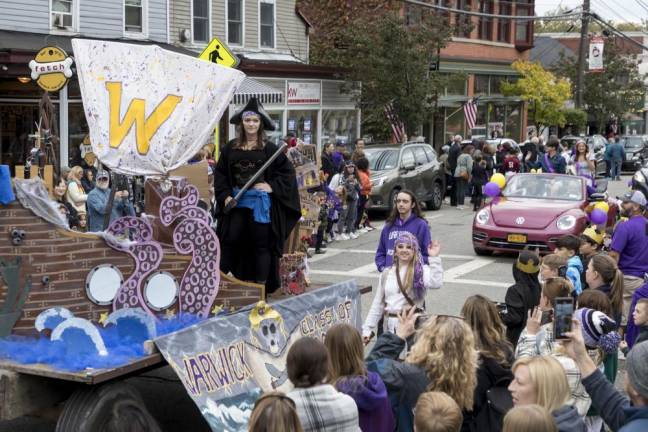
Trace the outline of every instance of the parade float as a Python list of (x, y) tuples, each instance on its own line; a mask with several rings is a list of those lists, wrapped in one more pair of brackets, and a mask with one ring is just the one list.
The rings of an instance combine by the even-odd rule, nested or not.
[[(58, 419), (57, 431), (96, 431), (112, 417), (135, 410), (146, 415), (146, 408), (137, 394), (122, 379), (147, 369), (171, 365), (212, 430), (245, 430), (255, 400), (262, 391), (291, 388), (285, 372), (285, 356), (292, 341), (303, 336), (323, 337), (328, 327), (339, 321), (360, 325), (359, 290), (353, 281), (265, 303), (264, 286), (239, 280), (219, 272), (220, 247), (211, 215), (200, 202), (200, 190), (188, 177), (174, 177), (206, 142), (244, 77), (243, 72), (152, 46), (77, 39), (72, 42), (93, 154), (113, 173), (146, 177), (146, 205), (143, 214), (115, 219), (104, 231), (87, 233), (72, 230), (51, 194), (52, 186), (37, 169), (28, 176), (10, 178), (8, 169), (0, 169), (0, 224), (4, 237), (0, 244), (0, 379), (19, 383), (0, 388), (2, 420), (66, 400)], [(302, 255), (296, 256), (295, 232), (285, 262), (298, 264), (284, 269), (286, 285), (298, 283), (303, 293)], [(312, 171), (312, 160), (301, 181), (305, 191)], [(316, 228), (310, 216), (302, 222), (311, 229)], [(16, 400), (20, 400), (24, 407), (15, 410)], [(13, 410), (5, 409), (14, 400)]]

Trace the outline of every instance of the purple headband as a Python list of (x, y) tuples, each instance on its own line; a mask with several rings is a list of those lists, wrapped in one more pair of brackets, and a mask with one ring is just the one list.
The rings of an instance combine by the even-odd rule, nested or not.
[(412, 234), (408, 232), (401, 232), (395, 242), (393, 247), (396, 248), (400, 244), (410, 245), (414, 251), (414, 266), (413, 289), (414, 296), (417, 301), (423, 299), (425, 294), (425, 290), (423, 280), (423, 256), (422, 256), (417, 238)]
[(244, 111), (241, 116), (241, 117), (244, 121), (245, 118), (254, 116), (255, 117), (260, 118), (260, 116), (257, 112), (253, 111)]

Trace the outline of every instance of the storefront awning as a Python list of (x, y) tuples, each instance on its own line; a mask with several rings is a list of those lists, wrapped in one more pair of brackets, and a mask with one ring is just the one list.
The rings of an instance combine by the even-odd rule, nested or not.
[(233, 102), (236, 105), (245, 105), (251, 97), (257, 97), (262, 104), (281, 104), (283, 99), (283, 92), (253, 79), (248, 77), (246, 77), (241, 85), (234, 95)]

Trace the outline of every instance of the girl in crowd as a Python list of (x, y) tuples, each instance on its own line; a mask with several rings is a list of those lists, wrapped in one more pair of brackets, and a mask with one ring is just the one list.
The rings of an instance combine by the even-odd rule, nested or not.
[(578, 139), (574, 148), (575, 153), (572, 160), (574, 165), (575, 172), (577, 176), (585, 177), (587, 180), (588, 191), (593, 191), (594, 184), (595, 162), (595, 157), (589, 150), (587, 145), (584, 140)]
[(409, 232), (415, 236), (421, 249), (424, 263), (428, 263), (428, 248), (431, 242), (430, 228), (422, 212), (420, 204), (413, 192), (406, 190), (401, 190), (395, 195), (394, 199), (393, 208), (382, 230), (378, 246), (375, 257), (375, 261), (378, 271), (381, 272), (392, 265), (395, 250), (394, 247), (395, 240), (404, 232)]
[(295, 388), (287, 395), (295, 402), (296, 410), (301, 422), (304, 432), (314, 431), (321, 432), (357, 432), (359, 425), (358, 410), (355, 401), (348, 395), (339, 392), (331, 385), (325, 383), (329, 372), (329, 358), (327, 349), (321, 341), (308, 337), (302, 337), (292, 344), (288, 352), (286, 361), (288, 376)]
[(214, 190), (218, 208), (217, 232), (221, 246), (221, 261), (220, 268), (223, 273), (231, 272), (238, 279), (260, 283), (266, 286), (266, 295), (279, 288), (279, 258), (282, 254), (284, 243), (301, 216), (301, 210), (298, 187), (294, 168), (284, 153), (280, 154), (247, 191), (229, 212), (223, 211), (242, 188), (277, 151), (278, 147), (266, 138), (265, 130), (274, 130), (274, 123), (254, 96), (244, 108), (233, 116), (229, 122), (236, 125), (236, 137), (222, 148), (214, 172)]
[(443, 272), (440, 255), (440, 245), (438, 241), (433, 242), (428, 246), (429, 264), (425, 264), (416, 236), (408, 232), (401, 232), (395, 243), (395, 247), (393, 265), (381, 273), (379, 277), (378, 289), (362, 328), (364, 340), (367, 344), (375, 334), (377, 325), (382, 315), (386, 315), (386, 330), (391, 333), (395, 333), (398, 323), (398, 314), (405, 308), (413, 307), (422, 312), (425, 307), (425, 295), (428, 289), (440, 289), (443, 282)]
[(54, 188), (53, 193), (55, 199), (59, 206), (59, 211), (64, 215), (67, 220), (68, 224), (71, 229), (79, 229), (79, 221), (77, 212), (75, 208), (66, 198), (67, 188), (67, 184), (65, 179), (62, 176)]
[(586, 281), (590, 289), (599, 290), (606, 294), (610, 300), (612, 309), (610, 316), (618, 323), (622, 323), (623, 305), (624, 278), (623, 274), (618, 268), (617, 262), (608, 255), (600, 254), (591, 258), (586, 269)]
[(255, 403), (249, 422), (248, 427), (248, 432), (273, 432), (277, 431), (294, 432), (304, 432), (296, 411), (295, 403), (292, 399), (280, 392), (268, 392), (259, 397)]
[(439, 391), (447, 394), (456, 401), (460, 408), (467, 411), (472, 409), (477, 378), (476, 374), (478, 359), (473, 332), (463, 318), (444, 315), (431, 316), (422, 326), (416, 336), (416, 341), (404, 362), (398, 360), (408, 338), (415, 334), (415, 322), (419, 316), (414, 307), (400, 314), (396, 335), (386, 332), (381, 335), (367, 358), (368, 369), (377, 371), (381, 376), (388, 390), (397, 423), (397, 432), (411, 432), (413, 428), (413, 410), (420, 395), (427, 391)]
[(381, 378), (376, 372), (368, 371), (364, 362), (364, 347), (361, 335), (352, 325), (342, 323), (333, 326), (327, 331), (325, 343), (330, 359), (330, 367), (327, 379), (337, 390), (350, 396), (355, 400), (358, 408), (360, 429), (364, 432), (390, 432), (394, 430), (394, 422), (393, 415), (385, 386)]
[(68, 182), (66, 196), (67, 200), (77, 212), (79, 223), (79, 229), (84, 232), (87, 225), (86, 215), (87, 215), (86, 207), (87, 195), (84, 191), (81, 181), (83, 174), (83, 169), (79, 166), (74, 166), (67, 175)]
[(357, 171), (361, 187), (360, 196), (358, 203), (358, 214), (356, 220), (355, 229), (364, 232), (372, 231), (374, 229), (371, 225), (368, 218), (367, 206), (372, 188), (370, 178), (369, 163), (367, 158), (363, 156), (357, 160)]
[(520, 254), (517, 260), (514, 262), (512, 271), (515, 284), (508, 288), (505, 296), (506, 310), (501, 316), (503, 321), (507, 328), (506, 332), (508, 340), (514, 347), (516, 346), (520, 335), (526, 324), (529, 311), (531, 311), (539, 304), (541, 293), (541, 287), (538, 278), (540, 267), (540, 257), (535, 253), (524, 249)]
[(570, 392), (564, 369), (557, 360), (549, 356), (519, 358), (513, 366), (514, 379), (509, 386), (515, 407), (534, 404), (540, 405), (551, 413), (560, 432), (586, 432), (585, 423), (575, 408), (567, 404)]
[(502, 432), (517, 432), (521, 431), (528, 432), (558, 432), (554, 419), (547, 409), (537, 404), (532, 404), (528, 405), (522, 405), (512, 408), (505, 416)]
[(87, 195), (93, 188), (94, 190), (95, 184), (94, 171), (91, 169), (87, 169), (83, 170), (83, 176), (81, 179), (81, 183), (84, 191)]
[(472, 330), (475, 338), (475, 346), (479, 353), (480, 363), (477, 372), (477, 386), (475, 390), (473, 408), (468, 412), (464, 412), (464, 422), (462, 430), (484, 432), (488, 431), (499, 432), (502, 426), (502, 418), (496, 419), (489, 419), (489, 413), (487, 395), (488, 390), (494, 387), (504, 387), (509, 384), (512, 378), (511, 367), (514, 361), (513, 348), (506, 338), (505, 329), (494, 303), (486, 297), (479, 295), (473, 295), (467, 299), (462, 308), (461, 313)]
[(355, 231), (355, 223), (357, 216), (357, 211), (360, 192), (360, 183), (355, 165), (351, 162), (347, 162), (340, 173), (334, 175), (330, 183), (330, 187), (337, 190), (340, 187), (344, 188), (346, 198), (343, 204), (344, 209), (339, 218), (338, 225), (338, 231), (341, 240), (347, 240), (359, 237)]

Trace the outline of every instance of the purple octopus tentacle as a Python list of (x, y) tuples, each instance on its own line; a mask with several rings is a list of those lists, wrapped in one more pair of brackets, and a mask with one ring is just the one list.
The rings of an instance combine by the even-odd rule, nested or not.
[(165, 226), (169, 226), (179, 215), (180, 212), (184, 209), (196, 207), (199, 199), (199, 194), (197, 188), (190, 184), (184, 187), (182, 191), (182, 197), (169, 196), (164, 198), (161, 202), (160, 207), (160, 220)]

